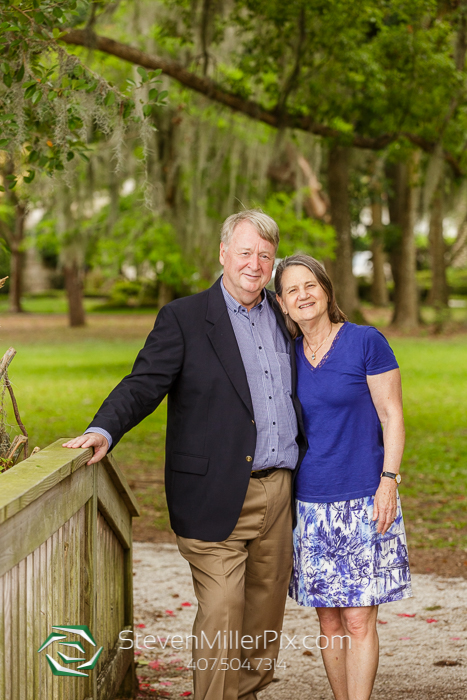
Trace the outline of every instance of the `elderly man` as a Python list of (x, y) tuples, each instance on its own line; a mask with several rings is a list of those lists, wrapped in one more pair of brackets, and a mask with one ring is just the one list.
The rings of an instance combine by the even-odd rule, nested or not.
[(293, 344), (271, 293), (264, 289), (271, 278), (279, 237), (278, 225), (260, 210), (249, 210), (230, 216), (221, 227), (220, 261), (224, 268), (223, 276), (208, 290), (170, 303), (160, 310), (154, 328), (137, 357), (132, 372), (109, 394), (85, 434), (66, 443), (67, 447), (95, 447), (91, 463), (99, 461), (115, 444), (168, 396), (165, 487), (171, 522), (181, 555), (189, 562), (199, 605), (193, 631), (193, 647), (195, 700), (252, 700), (272, 680), (280, 642), (280, 633), (292, 561), (292, 528), (291, 487), (293, 472), (306, 450), (295, 388), (295, 362)]

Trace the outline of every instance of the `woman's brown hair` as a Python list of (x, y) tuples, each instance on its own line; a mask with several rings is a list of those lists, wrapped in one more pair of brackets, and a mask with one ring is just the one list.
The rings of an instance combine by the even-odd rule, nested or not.
[[(311, 271), (326, 294), (328, 299), (328, 314), (329, 318), (332, 323), (340, 323), (348, 320), (337, 304), (331, 279), (320, 262), (309, 255), (301, 254), (296, 254), (281, 260), (276, 269), (274, 282), (276, 294), (282, 298), (283, 287), (282, 284), (282, 277), (285, 270), (290, 267), (294, 266), (301, 265), (307, 268)], [(302, 333), (297, 323), (291, 319), (289, 315), (284, 315), (286, 325), (292, 337), (295, 338)]]

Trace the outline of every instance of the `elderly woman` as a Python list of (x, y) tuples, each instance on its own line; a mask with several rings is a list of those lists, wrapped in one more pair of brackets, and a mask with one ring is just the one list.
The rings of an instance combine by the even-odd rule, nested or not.
[(404, 430), (400, 374), (395, 356), (383, 335), (374, 328), (350, 323), (337, 305), (331, 281), (319, 262), (307, 255), (295, 255), (281, 261), (274, 276), (277, 298), (292, 336), (296, 338), (298, 389), (309, 446), (295, 481), (297, 523), (294, 533), (294, 568), (289, 593), (300, 605), (316, 607), (322, 634), (329, 641), (320, 643), (327, 675), (336, 700), (367, 700), (371, 695), (378, 664), (378, 638), (376, 627), (378, 605), (412, 596), (404, 526), (397, 488), (401, 480), (399, 472), (404, 446)]

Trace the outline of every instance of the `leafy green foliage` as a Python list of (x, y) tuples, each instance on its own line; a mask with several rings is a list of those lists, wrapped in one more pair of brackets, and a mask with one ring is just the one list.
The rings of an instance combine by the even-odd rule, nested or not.
[(135, 265), (142, 273), (143, 277), (149, 273), (152, 280), (164, 283), (177, 293), (190, 293), (195, 281), (195, 268), (178, 242), (176, 234), (171, 224), (144, 207), (140, 191), (119, 199), (119, 212), (115, 224), (110, 231), (105, 232), (105, 224), (108, 214), (107, 207), (94, 219), (87, 224), (94, 229), (101, 227), (99, 238), (96, 242), (93, 262), (104, 269), (118, 271), (125, 265)]
[[(81, 60), (64, 49), (59, 40), (65, 30), (85, 20), (94, 4), (91, 0), (20, 0), (0, 4), (0, 148), (16, 154), (20, 169), (9, 177), (8, 187), (12, 190), (19, 178), (28, 185), (33, 181), (37, 169), (50, 175), (65, 168), (65, 164), (77, 155), (87, 161), (89, 154), (88, 138), (92, 132), (94, 138), (107, 137), (117, 129), (124, 131), (131, 125), (144, 122), (155, 107), (165, 104), (166, 91), (159, 93), (155, 86), (161, 71), (147, 72), (140, 68), (141, 82), (129, 81), (125, 90), (120, 90), (100, 74), (94, 72)], [(149, 86), (149, 97), (144, 97)]]
[[(456, 68), (458, 32), (462, 30), (463, 3), (439, 3), (434, 0), (390, 0), (386, 2), (343, 0), (299, 0), (287, 4), (280, 0), (237, 0), (228, 6), (218, 4), (210, 9), (211, 42), (208, 47), (211, 65), (216, 67), (215, 76), (224, 88), (244, 98), (253, 97), (266, 108), (278, 114), (307, 117), (310, 121), (333, 129), (342, 143), (351, 143), (354, 134), (371, 137), (410, 133), (434, 143), (441, 136), (446, 147), (461, 157), (465, 143), (467, 85), (464, 67)], [(205, 19), (184, 0), (165, 0), (171, 10), (165, 23), (165, 34), (159, 30), (157, 38), (162, 46), (173, 45), (173, 8), (176, 7), (184, 21), (183, 28), (177, 27), (177, 35), (184, 47), (190, 46), (194, 60), (198, 60), (199, 42), (205, 27)], [(230, 40), (235, 31), (235, 41)]]
[(335, 232), (332, 226), (323, 223), (317, 220), (303, 217), (300, 208), (297, 216), (297, 209), (296, 198), (284, 193), (276, 193), (268, 198), (263, 208), (278, 224), (281, 237), (277, 255), (282, 258), (299, 252), (309, 254), (319, 259), (334, 258), (335, 238)]

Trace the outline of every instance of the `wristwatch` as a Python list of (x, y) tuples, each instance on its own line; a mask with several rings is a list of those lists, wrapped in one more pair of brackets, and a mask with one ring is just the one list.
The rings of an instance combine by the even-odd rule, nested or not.
[(381, 473), (381, 477), (388, 477), (395, 480), (396, 484), (398, 485), (400, 484), (402, 480), (401, 475), (386, 471)]

